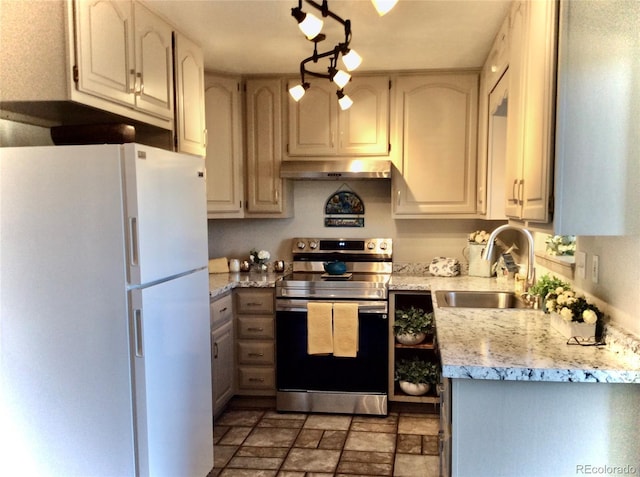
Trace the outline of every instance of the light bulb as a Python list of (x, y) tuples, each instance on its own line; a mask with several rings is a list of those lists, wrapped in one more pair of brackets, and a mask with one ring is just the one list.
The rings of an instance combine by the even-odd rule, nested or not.
[(347, 85), (351, 78), (350, 74), (342, 70), (338, 70), (333, 77), (332, 80), (340, 89), (344, 88)]
[(348, 71), (352, 71), (356, 69), (362, 62), (362, 58), (354, 49), (350, 49), (347, 54), (342, 54), (342, 60), (344, 64)]
[(383, 16), (391, 10), (396, 4), (399, 0), (371, 0), (376, 10), (380, 16)]
[(350, 108), (352, 106), (353, 102), (349, 96), (344, 94), (341, 96), (339, 96), (339, 98), (338, 102), (341, 109), (342, 110), (346, 110)]
[(302, 84), (299, 84), (289, 89), (289, 92), (292, 97), (296, 102), (300, 100), (304, 95), (306, 91), (306, 90)]
[(306, 13), (304, 18), (298, 25), (300, 29), (307, 38), (307, 39), (311, 40), (317, 36), (321, 31), (323, 27), (323, 21), (314, 15), (310, 13)]

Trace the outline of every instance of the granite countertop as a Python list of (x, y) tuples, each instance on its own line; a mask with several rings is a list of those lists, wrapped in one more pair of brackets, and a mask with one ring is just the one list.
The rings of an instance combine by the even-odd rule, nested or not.
[[(640, 383), (640, 356), (614, 351), (608, 347), (567, 345), (567, 338), (550, 328), (549, 317), (540, 310), (522, 309), (491, 309), (439, 307), (435, 295), (432, 293), (440, 354), (445, 377), (476, 379), (579, 382)], [(403, 276), (392, 276), (390, 290), (487, 290), (510, 291), (510, 283), (500, 283), (495, 279), (460, 276), (451, 278)]]
[[(640, 356), (635, 353), (627, 353), (607, 347), (567, 345), (567, 339), (549, 327), (549, 316), (539, 310), (519, 309), (483, 309), (438, 307), (436, 296), (432, 293), (440, 354), (445, 377), (474, 379), (573, 382), (640, 383)], [(495, 279), (463, 276), (448, 278), (440, 277), (393, 274), (389, 284), (389, 291), (485, 290), (510, 291), (512, 283), (499, 282)], [(210, 275), (211, 296), (216, 297), (236, 287), (273, 287), (282, 274), (231, 274)]]
[(215, 298), (223, 295), (234, 288), (264, 288), (275, 287), (275, 282), (284, 275), (280, 273), (255, 273), (223, 273), (209, 274), (209, 282), (210, 298)]

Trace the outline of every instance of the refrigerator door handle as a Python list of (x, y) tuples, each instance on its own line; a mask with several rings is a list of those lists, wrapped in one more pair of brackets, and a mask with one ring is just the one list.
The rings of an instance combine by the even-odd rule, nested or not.
[(138, 249), (138, 232), (137, 217), (129, 217), (129, 225), (130, 247), (130, 266), (137, 266), (139, 258)]
[(142, 358), (144, 356), (143, 339), (142, 311), (139, 309), (134, 309), (134, 326), (135, 348), (135, 353), (136, 357)]

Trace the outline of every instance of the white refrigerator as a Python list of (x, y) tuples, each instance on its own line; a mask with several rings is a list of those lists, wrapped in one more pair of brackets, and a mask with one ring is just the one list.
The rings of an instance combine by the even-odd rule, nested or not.
[(75, 476), (89, 477), (160, 476), (176, 477), (205, 476), (213, 467), (212, 409), (205, 170), (203, 158), (170, 152), (137, 144), (115, 145), (0, 148), (0, 413), (0, 475)]

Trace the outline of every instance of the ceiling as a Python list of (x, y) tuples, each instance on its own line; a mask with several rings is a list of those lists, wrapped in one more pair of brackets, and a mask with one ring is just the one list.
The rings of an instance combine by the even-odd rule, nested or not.
[[(511, 0), (401, 0), (392, 11), (383, 17), (379, 17), (369, 0), (328, 0), (329, 8), (342, 18), (351, 20), (353, 33), (351, 45), (364, 59), (359, 71), (394, 71), (424, 69), (472, 68), (482, 66), (497, 32), (508, 11)], [(164, 16), (187, 36), (201, 45), (204, 51), (205, 70), (240, 74), (297, 73), (302, 59), (312, 56), (313, 44), (304, 38), (291, 14), (291, 8), (297, 6), (297, 0), (147, 0), (153, 9)], [(323, 31), (328, 38), (318, 46), (320, 52), (329, 50), (345, 39), (342, 26), (327, 17)], [(303, 11), (312, 12), (320, 17), (320, 12), (303, 2)], [(324, 65), (315, 71), (324, 71)]]

